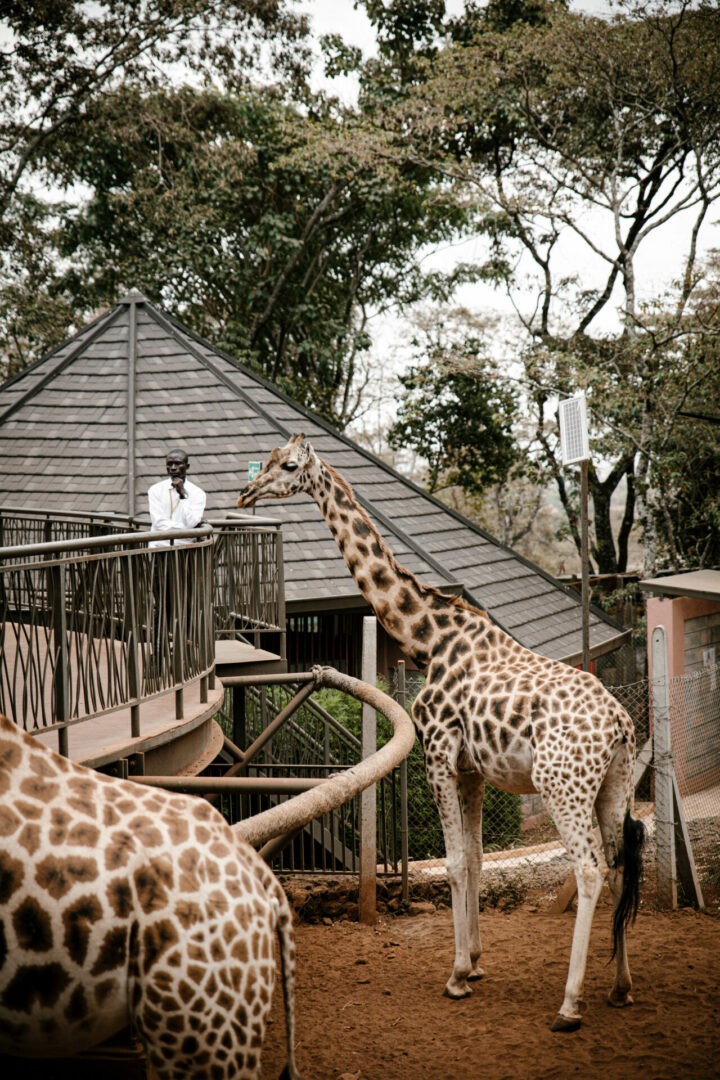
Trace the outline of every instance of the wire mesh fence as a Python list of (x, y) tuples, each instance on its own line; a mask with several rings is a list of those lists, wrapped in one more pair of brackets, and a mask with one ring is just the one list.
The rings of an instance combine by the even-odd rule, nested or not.
[[(245, 776), (321, 778), (351, 767), (361, 761), (360, 724), (360, 702), (335, 690), (321, 690), (300, 705), (244, 771)], [(357, 874), (359, 870), (360, 801), (358, 796), (344, 806), (309, 823), (275, 860), (273, 866), (279, 873), (304, 873)], [(293, 697), (296, 687), (285, 684), (246, 687), (238, 710), (237, 689), (227, 691), (222, 713), (217, 717), (226, 735), (248, 745), (262, 733)], [(400, 771), (395, 769), (377, 785), (377, 848), (380, 873), (399, 874), (401, 853), (400, 820)], [(256, 814), (291, 796), (274, 795), (224, 796), (220, 809), (231, 822)], [(379, 723), (388, 727), (381, 732), (381, 743), (389, 733), (390, 724), (379, 717)], [(225, 767), (220, 763), (207, 771), (221, 773)], [(243, 734), (237, 732), (238, 722)]]
[[(671, 749), (682, 806), (701, 869), (707, 856), (720, 855), (720, 675), (719, 667), (669, 680)], [(518, 796), (487, 785), (483, 817), (484, 871), (488, 880), (525, 876), (535, 885), (557, 886), (570, 874), (571, 866), (560, 837), (539, 796)], [(354, 704), (323, 692), (307, 700), (252, 767), (254, 775), (322, 776), (354, 765), (360, 758), (360, 716)], [(286, 851), (275, 867), (285, 873), (358, 873), (359, 816), (356, 801), (315, 824)], [(417, 741), (407, 760), (407, 847), (413, 873), (444, 877), (444, 842), (439, 816), (426, 779), (422, 748)], [(631, 715), (635, 728), (637, 749), (648, 763), (636, 789), (636, 813), (643, 819), (649, 837), (647, 874), (656, 858), (654, 811), (655, 761), (652, 755), (653, 685), (646, 677), (631, 683), (607, 687)], [(400, 783), (397, 769), (378, 786), (378, 859), (381, 869), (392, 875), (400, 871)], [(293, 691), (285, 685), (257, 689), (246, 696), (245, 717), (248, 741), (257, 736), (283, 707)], [(408, 708), (424, 683), (421, 672), (407, 672), (405, 689)], [(247, 799), (245, 805), (225, 808), (237, 818), (267, 806), (267, 796), (264, 803)], [(232, 734), (232, 704), (227, 698), (224, 723), (226, 733)], [(399, 689), (394, 679), (388, 691), (397, 698)], [(379, 722), (379, 742), (389, 736)]]

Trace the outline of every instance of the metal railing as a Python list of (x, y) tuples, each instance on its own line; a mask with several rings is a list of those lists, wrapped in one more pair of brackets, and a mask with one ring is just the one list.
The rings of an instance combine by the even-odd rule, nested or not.
[(139, 735), (140, 703), (169, 691), (175, 691), (176, 716), (182, 717), (184, 685), (199, 678), (201, 699), (205, 701), (214, 666), (214, 628), (212, 618), (213, 572), (213, 532), (210, 526), (173, 534), (194, 543), (149, 550), (149, 541), (167, 538), (167, 534), (131, 532), (0, 548), (0, 710), (26, 731), (57, 729), (60, 753), (67, 753), (67, 727), (125, 706), (130, 710), (131, 736)]
[[(414, 728), (403, 707), (375, 687), (326, 667), (315, 667), (312, 672), (261, 676), (230, 676), (223, 680), (234, 692), (284, 686), (283, 706), (252, 739), (244, 750), (225, 735), (223, 754), (233, 764), (220, 775), (132, 777), (139, 783), (195, 794), (204, 794), (219, 802), (222, 812), (241, 836), (260, 849), (260, 854), (281, 871), (317, 869), (317, 864), (296, 856), (304, 847), (325, 849), (324, 870), (357, 872), (359, 861), (356, 850), (359, 831), (375, 832), (383, 814), (363, 820), (357, 805), (360, 793), (373, 784), (381, 785), (394, 776), (415, 742)], [(325, 727), (343, 735), (343, 726), (316, 704), (308, 705), (311, 693), (324, 686), (359, 699), (380, 712), (392, 730), (379, 737), (377, 749), (366, 758), (338, 766), (334, 764), (287, 765), (284, 776), (271, 773), (268, 761), (271, 742), (287, 731), (289, 725), (302, 730), (302, 713), (308, 711)], [(381, 844), (378, 858), (385, 861), (385, 872), (399, 872), (398, 859), (404, 859), (403, 876), (407, 878), (407, 850), (397, 853), (391, 866)], [(374, 850), (370, 873), (374, 880), (378, 868)], [(360, 753), (352, 735), (343, 741)], [(359, 890), (363, 893), (363, 868)], [(327, 860), (329, 842), (332, 858)]]
[[(279, 524), (275, 520), (252, 515), (232, 514), (226, 517), (209, 520), (214, 535), (213, 600), (216, 638), (239, 638), (259, 647), (263, 640), (270, 638), (278, 654), (285, 659), (285, 615), (282, 537)], [(62, 511), (54, 509), (5, 506), (0, 509), (0, 548), (25, 548), (30, 545), (82, 539), (139, 530), (146, 534), (150, 528), (145, 516), (135, 517), (117, 513)]]
[(216, 638), (243, 637), (258, 648), (266, 635), (279, 634), (278, 652), (284, 658), (286, 654), (286, 632), (282, 537), (279, 524), (250, 518), (237, 519), (231, 518), (210, 520), (215, 532), (214, 575), (214, 605)]
[[(258, 745), (276, 717), (292, 706), (282, 726), (243, 763), (243, 775), (263, 781), (287, 782), (292, 778), (318, 782), (330, 775), (354, 767), (362, 758), (360, 738), (341, 723), (311, 696), (296, 700), (300, 685), (287, 676), (284, 681), (228, 688), (220, 719), (225, 732), (240, 746)], [(358, 873), (360, 813), (359, 797), (307, 825), (302, 833), (278, 856), (275, 867), (285, 873)], [(383, 873), (396, 874), (401, 870), (401, 827), (402, 807), (399, 771), (395, 768), (378, 783), (377, 842), (378, 861)], [(247, 818), (279, 802), (284, 796), (282, 792), (259, 789), (240, 796), (223, 796), (223, 812), (231, 823)], [(219, 776), (223, 766), (218, 764), (208, 771)]]

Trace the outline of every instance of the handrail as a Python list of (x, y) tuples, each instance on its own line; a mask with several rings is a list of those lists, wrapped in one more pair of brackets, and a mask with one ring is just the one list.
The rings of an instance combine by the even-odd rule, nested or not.
[(312, 789), (232, 826), (245, 840), (257, 848), (276, 838), (296, 831), (312, 820), (340, 807), (364, 790), (380, 780), (405, 759), (414, 745), (415, 731), (413, 724), (404, 708), (382, 691), (360, 680), (341, 673), (331, 667), (317, 667), (313, 669), (316, 688), (327, 686), (340, 690), (357, 698), (373, 707), (389, 720), (393, 727), (393, 735), (387, 743), (367, 758), (343, 772), (330, 776)]
[(164, 531), (117, 533), (100, 536), (28, 545), (4, 547), (0, 549), (0, 562), (3, 558), (30, 555), (40, 555), (79, 551), (84, 551), (90, 548), (112, 547), (124, 544), (139, 544), (162, 540), (171, 545), (175, 539), (202, 539), (213, 534), (213, 527), (208, 524), (195, 529)]
[(91, 511), (69, 510), (54, 508), (43, 508), (11, 505), (3, 504), (0, 508), (0, 513), (7, 513), (29, 515), (37, 515), (47, 517), (51, 516), (68, 518), (105, 520), (109, 518), (121, 519), (126, 521), (133, 520), (130, 516), (121, 512), (111, 511)]

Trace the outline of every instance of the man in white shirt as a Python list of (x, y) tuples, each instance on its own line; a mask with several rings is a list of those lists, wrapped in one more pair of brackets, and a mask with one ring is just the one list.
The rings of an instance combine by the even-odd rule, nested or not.
[[(206, 503), (206, 495), (202, 489), (185, 478), (189, 468), (189, 458), (185, 450), (177, 449), (169, 452), (166, 457), (166, 467), (169, 479), (158, 482), (149, 488), (148, 499), (152, 531), (172, 532), (178, 530), (185, 530), (197, 527), (202, 520)], [(169, 541), (160, 540), (149, 543), (150, 548), (169, 547)], [(193, 542), (186, 538), (174, 540), (174, 546), (184, 546)]]

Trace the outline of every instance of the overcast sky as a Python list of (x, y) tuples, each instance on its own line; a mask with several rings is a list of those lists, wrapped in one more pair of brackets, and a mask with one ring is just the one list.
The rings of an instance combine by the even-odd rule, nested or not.
[[(638, 282), (641, 290), (657, 295), (677, 273), (678, 258), (683, 252), (687, 237), (687, 226), (678, 219), (648, 238), (641, 246), (637, 259)], [(366, 55), (371, 55), (375, 47), (373, 29), (364, 11), (356, 8), (353, 0), (298, 0), (297, 7), (308, 13), (312, 20), (316, 34), (339, 33), (350, 43), (360, 46)], [(579, 239), (568, 236), (566, 242), (568, 263), (582, 272), (587, 288), (603, 280), (607, 268), (592, 256)], [(433, 261), (445, 267), (460, 258), (469, 261), (482, 258), (485, 241), (480, 238), (434, 254)], [(469, 285), (463, 292), (463, 301), (476, 307), (479, 300), (509, 314), (511, 309), (498, 290)], [(618, 7), (610, 0), (573, 0), (571, 9), (608, 16)], [(355, 89), (349, 80), (334, 80), (329, 85), (334, 93), (344, 99), (352, 99)], [(704, 231), (705, 247), (717, 246), (720, 242), (717, 225)], [(617, 323), (616, 313), (608, 310), (604, 323), (599, 319), (593, 329), (614, 327)], [(451, 14), (464, 10), (464, 0), (446, 0), (446, 10)], [(603, 225), (596, 228), (596, 237), (600, 235), (607, 215), (600, 215), (603, 219)]]

